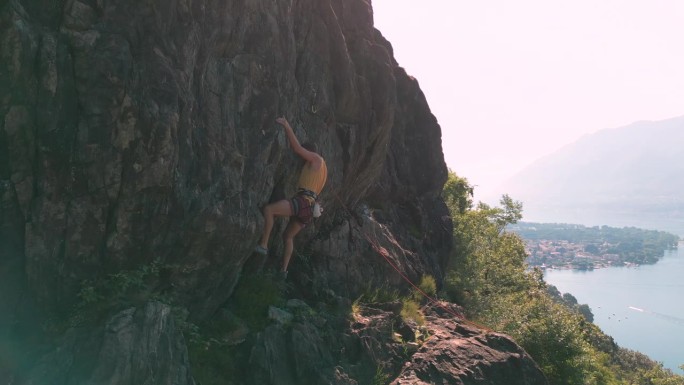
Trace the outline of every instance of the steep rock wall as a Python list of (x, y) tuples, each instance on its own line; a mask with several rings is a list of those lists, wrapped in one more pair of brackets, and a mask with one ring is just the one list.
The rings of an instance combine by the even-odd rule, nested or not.
[[(390, 44), (374, 29), (371, 5), (363, 0), (124, 1), (74, 0), (51, 2), (36, 0), (9, 0), (0, 5), (0, 194), (2, 202), (0, 263), (24, 271), (27, 291), (42, 305), (57, 307), (72, 303), (81, 281), (128, 269), (159, 259), (172, 266), (168, 285), (196, 318), (206, 317), (229, 298), (262, 228), (260, 207), (271, 200), (292, 194), (301, 163), (288, 147), (283, 131), (273, 122), (277, 116), (287, 116), (301, 141), (316, 141), (328, 163), (330, 179), (322, 195), (327, 213), (298, 238), (297, 246), (313, 255), (308, 261), (294, 259), (292, 269), (303, 280), (351, 295), (376, 282), (400, 283), (398, 276), (374, 251), (369, 242), (390, 248), (395, 263), (413, 279), (428, 273), (440, 278), (449, 245), (451, 223), (439, 195), (446, 176), (440, 141), (440, 129), (417, 84), (394, 62)], [(272, 260), (279, 254), (281, 223), (274, 231)]]
[[(260, 206), (293, 193), (301, 162), (292, 152), (274, 118), (286, 115), (301, 141), (316, 141), (328, 163), (329, 181), (322, 195), (326, 214), (298, 236), (288, 284), (317, 306), (315, 310), (295, 300), (291, 324), (274, 321), (263, 329), (242, 324), (240, 336), (226, 339), (241, 359), (231, 363), (244, 377), (236, 378), (223, 369), (226, 381), (238, 383), (317, 383), (354, 384), (372, 381), (381, 367), (399, 383), (446, 381), (465, 383), (499, 381), (501, 376), (520, 376), (520, 384), (546, 384), (540, 369), (509, 339), (472, 329), (433, 309), (427, 321), (433, 339), (412, 353), (391, 335), (399, 329), (409, 341), (417, 332), (399, 317), (400, 303), (390, 304), (390, 310), (366, 309), (349, 320), (350, 299), (369, 287), (408, 288), (392, 265), (414, 281), (427, 273), (441, 281), (451, 245), (452, 225), (440, 194), (446, 175), (439, 127), (418, 85), (394, 60), (391, 45), (374, 29), (371, 5), (367, 0), (141, 0), (0, 0), (0, 381), (15, 383), (194, 383), (185, 341), (173, 309), (180, 309), (194, 323), (227, 316), (236, 285), (254, 269), (278, 265), (284, 221), (275, 227), (268, 261), (250, 255), (263, 226)], [(35, 337), (49, 314), (69, 311), (86, 293), (83, 282), (105, 282), (114, 273), (125, 271), (117, 285), (125, 284), (153, 262), (163, 270), (154, 290), (174, 305), (163, 305), (142, 295), (130, 306), (103, 314), (87, 313), (93, 321), (82, 329), (65, 326), (55, 339)], [(339, 308), (333, 316), (326, 313), (333, 302)], [(428, 368), (447, 359), (455, 364)]]

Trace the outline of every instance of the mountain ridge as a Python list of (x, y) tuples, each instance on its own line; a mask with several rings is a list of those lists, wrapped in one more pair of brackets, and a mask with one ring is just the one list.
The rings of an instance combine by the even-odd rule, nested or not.
[[(502, 189), (525, 204), (526, 219), (545, 222), (559, 222), (639, 226), (638, 216), (644, 215), (652, 219), (641, 224), (652, 228), (656, 223), (658, 215), (663, 215), (664, 222), (675, 221), (662, 225), (659, 229), (674, 231), (683, 235), (682, 228), (675, 223), (684, 211), (684, 199), (679, 192), (684, 189), (684, 164), (679, 160), (684, 158), (684, 115), (659, 121), (638, 121), (627, 126), (602, 130), (589, 134), (551, 154), (539, 159), (503, 184)], [(588, 223), (582, 223), (582, 215), (570, 216), (568, 210), (587, 210)], [(605, 223), (599, 223), (604, 216)]]

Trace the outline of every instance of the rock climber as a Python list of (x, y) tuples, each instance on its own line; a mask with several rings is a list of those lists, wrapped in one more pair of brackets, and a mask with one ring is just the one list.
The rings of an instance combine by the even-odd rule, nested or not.
[(320, 193), (324, 186), (327, 178), (327, 168), (325, 160), (318, 154), (315, 144), (306, 143), (301, 146), (292, 128), (284, 116), (275, 120), (284, 128), (290, 145), (294, 152), (302, 158), (305, 162), (300, 175), (295, 196), (289, 200), (285, 199), (268, 204), (261, 210), (265, 221), (262, 236), (254, 251), (264, 255), (268, 254), (268, 243), (275, 217), (291, 217), (283, 234), (284, 250), (280, 276), (284, 278), (287, 276), (287, 269), (293, 250), (293, 241), (295, 236), (306, 226), (312, 222), (314, 207)]

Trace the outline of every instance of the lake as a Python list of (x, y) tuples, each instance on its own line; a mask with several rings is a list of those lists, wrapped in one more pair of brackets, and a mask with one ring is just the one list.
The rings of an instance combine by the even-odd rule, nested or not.
[(546, 270), (545, 275), (546, 282), (557, 287), (561, 293), (570, 293), (575, 296), (580, 304), (588, 304), (594, 315), (594, 323), (614, 339), (619, 346), (641, 352), (678, 374), (684, 374), (678, 366), (684, 364), (684, 244), (680, 242), (678, 250), (669, 252), (655, 264), (635, 267), (614, 267), (588, 271), (566, 270)]

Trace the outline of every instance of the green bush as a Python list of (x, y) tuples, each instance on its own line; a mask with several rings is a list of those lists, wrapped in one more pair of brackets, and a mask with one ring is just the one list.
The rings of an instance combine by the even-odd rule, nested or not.
[(428, 299), (424, 298), (423, 292), (431, 298), (435, 297), (437, 292), (437, 288), (435, 279), (429, 275), (423, 275), (418, 285), (419, 291), (414, 289), (413, 294), (413, 299), (419, 302), (421, 302)]
[(380, 365), (378, 366), (377, 366), (375, 375), (372, 380), (372, 385), (386, 385), (388, 384), (390, 379), (390, 375), (386, 373), (381, 365)]
[(188, 353), (193, 375), (198, 384), (205, 385), (219, 385), (230, 384), (231, 380), (242, 377), (240, 362), (244, 362), (246, 359), (241, 351), (235, 347), (231, 346), (224, 346), (210, 343), (204, 344), (192, 343), (188, 345)]
[(404, 321), (413, 320), (416, 324), (420, 325), (424, 325), (425, 321), (424, 315), (421, 312), (419, 303), (414, 300), (409, 298), (405, 298), (402, 302), (402, 309), (400, 315)]
[(170, 303), (170, 299), (163, 295), (159, 290), (160, 272), (163, 268), (170, 268), (170, 266), (162, 264), (158, 258), (152, 262), (132, 270), (123, 270), (98, 279), (88, 279), (81, 282), (81, 287), (77, 295), (79, 300), (69, 314), (64, 326), (77, 326), (97, 319), (102, 316), (109, 314), (112, 310), (129, 306), (137, 306), (149, 300), (153, 300)]
[(361, 296), (356, 300), (360, 303), (384, 303), (397, 301), (402, 298), (398, 290), (390, 288), (386, 285), (384, 285), (372, 289), (368, 287)]
[(243, 277), (236, 288), (229, 306), (237, 316), (243, 320), (254, 329), (260, 330), (266, 327), (269, 322), (267, 315), (269, 306), (282, 306), (285, 301), (282, 296), (278, 285), (271, 275), (265, 274), (254, 274)]

